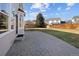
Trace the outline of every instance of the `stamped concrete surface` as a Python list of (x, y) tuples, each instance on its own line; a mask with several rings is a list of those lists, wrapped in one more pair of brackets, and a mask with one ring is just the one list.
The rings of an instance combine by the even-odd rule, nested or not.
[(51, 36), (51, 35), (41, 32), (35, 31), (26, 31), (24, 37), (22, 41), (21, 40), (17, 41), (16, 40), (10, 49), (7, 53), (6, 55), (9, 56), (78, 56), (79, 54), (79, 49), (76, 48), (65, 42), (60, 39), (56, 38), (55, 36)]

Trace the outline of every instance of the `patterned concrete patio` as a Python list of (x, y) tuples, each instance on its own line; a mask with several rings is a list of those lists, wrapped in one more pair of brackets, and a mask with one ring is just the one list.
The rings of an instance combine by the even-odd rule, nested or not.
[(52, 36), (48, 34), (36, 31), (26, 31), (24, 37), (22, 41), (15, 41), (14, 43), (10, 49), (7, 53), (6, 55), (9, 56), (75, 56), (79, 55), (79, 49), (76, 48), (63, 41), (59, 39), (54, 36)]

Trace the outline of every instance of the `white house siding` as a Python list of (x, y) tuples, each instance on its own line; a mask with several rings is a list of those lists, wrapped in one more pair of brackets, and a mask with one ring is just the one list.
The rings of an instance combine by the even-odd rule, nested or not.
[[(19, 20), (20, 15), (19, 17), (20, 14), (17, 12), (17, 10), (19, 6), (19, 4), (15, 3), (17, 4), (10, 4), (12, 3), (8, 4), (8, 8), (10, 8), (6, 11), (8, 11), (8, 31), (4, 33), (0, 34), (0, 56), (4, 56), (7, 52), (13, 43), (16, 37), (16, 18), (13, 16), (12, 11), (13, 11), (15, 12), (13, 13), (18, 15), (18, 22)], [(24, 33), (24, 28), (23, 30), (24, 27), (23, 26), (21, 27), (20, 28), (18, 23), (19, 31), (18, 29), (18, 34)], [(14, 24), (14, 29), (11, 29), (11, 25)], [(14, 23), (11, 22), (13, 19)]]
[(79, 16), (74, 16), (71, 21), (73, 22), (71, 23), (78, 23), (79, 25)]
[(61, 20), (60, 18), (51, 18), (45, 21), (46, 23), (51, 25), (54, 24), (60, 24)]
[(11, 29), (11, 21), (13, 17), (12, 14), (12, 4), (4, 3), (5, 4), (0, 4), (1, 9), (0, 7), (1, 10), (5, 10), (7, 12), (8, 20), (8, 31), (4, 33), (0, 34), (0, 56), (1, 56), (5, 55), (13, 43), (16, 37), (16, 34), (15, 29)]
[(13, 43), (16, 37), (16, 35), (14, 34), (16, 34), (14, 30), (13, 30), (0, 34), (0, 56), (4, 56), (7, 52)]
[(60, 20), (52, 20), (54, 21), (49, 21), (49, 24), (60, 24)]
[[(14, 3), (12, 5), (13, 5), (13, 8), (12, 9), (14, 11), (14, 14), (17, 14), (18, 18), (17, 20), (18, 20), (18, 33), (17, 33), (17, 36), (18, 34), (24, 34), (24, 21), (23, 20), (24, 20), (24, 13), (20, 11), (18, 11), (18, 8), (19, 8), (23, 10), (23, 6), (21, 2), (20, 4)], [(15, 25), (16, 25), (16, 19), (15, 19)], [(20, 21), (20, 17), (21, 17), (21, 21)], [(21, 23), (21, 26), (20, 26), (20, 23)], [(14, 9), (13, 9), (14, 8)], [(15, 28), (16, 28), (16, 27)]]

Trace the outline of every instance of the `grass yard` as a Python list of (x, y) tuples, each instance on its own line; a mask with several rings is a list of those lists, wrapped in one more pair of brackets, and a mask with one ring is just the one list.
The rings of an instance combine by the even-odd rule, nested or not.
[(37, 29), (30, 29), (26, 31), (41, 31), (45, 33), (47, 33), (51, 35), (53, 35), (61, 39), (62, 40), (63, 40), (68, 43), (76, 47), (77, 48), (79, 48), (79, 34), (75, 34), (64, 32), (52, 30), (47, 30), (43, 29), (45, 30)]

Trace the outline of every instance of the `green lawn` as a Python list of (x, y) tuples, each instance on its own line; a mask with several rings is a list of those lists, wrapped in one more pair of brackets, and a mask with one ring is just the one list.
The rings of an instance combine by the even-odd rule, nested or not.
[(68, 43), (76, 47), (77, 48), (79, 48), (79, 35), (77, 34), (75, 34), (64, 32), (52, 30), (44, 30), (36, 29), (32, 29), (27, 31), (41, 31), (45, 33), (47, 33), (51, 35), (53, 35), (61, 39), (62, 40), (63, 40)]

